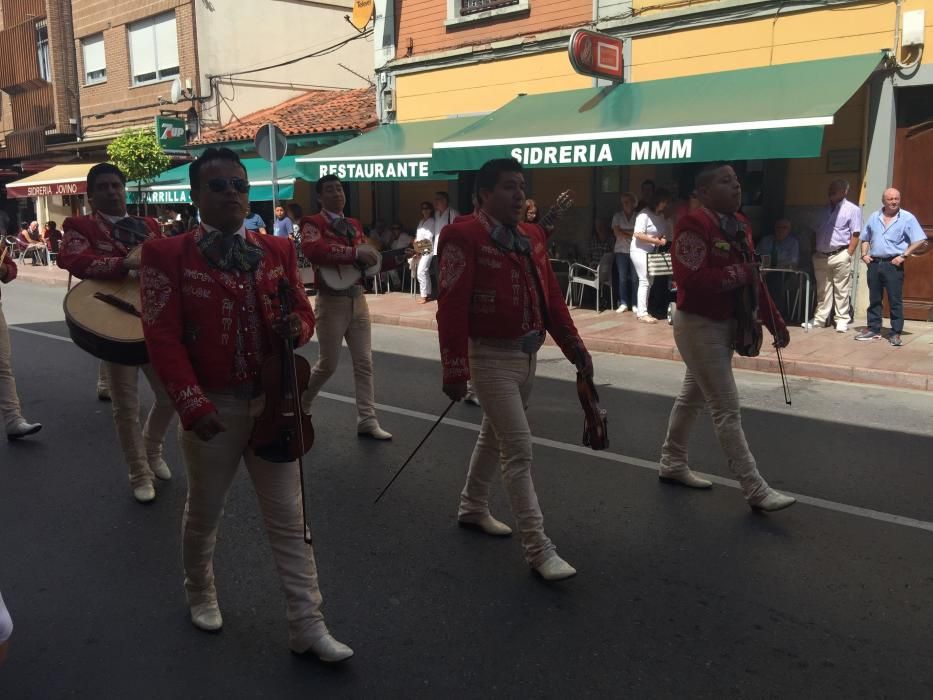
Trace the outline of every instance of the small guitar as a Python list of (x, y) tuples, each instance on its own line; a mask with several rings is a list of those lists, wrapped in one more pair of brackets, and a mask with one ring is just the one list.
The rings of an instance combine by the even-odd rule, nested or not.
[(557, 221), (563, 213), (570, 209), (574, 204), (573, 198), (574, 194), (572, 190), (567, 190), (559, 194), (555, 202), (539, 220), (537, 223), (550, 234), (552, 233)]
[[(331, 266), (322, 266), (318, 268), (317, 273), (320, 280), (326, 287), (338, 291), (348, 289), (365, 277), (373, 277), (381, 273), (382, 261), (387, 256), (404, 256), (408, 249), (402, 248), (379, 252), (375, 247), (369, 244), (362, 244), (356, 247), (357, 250), (371, 251), (377, 255), (377, 263), (367, 268), (361, 267), (359, 263)], [(429, 252), (433, 249), (433, 242), (426, 239), (413, 242), (412, 247), (419, 256)]]

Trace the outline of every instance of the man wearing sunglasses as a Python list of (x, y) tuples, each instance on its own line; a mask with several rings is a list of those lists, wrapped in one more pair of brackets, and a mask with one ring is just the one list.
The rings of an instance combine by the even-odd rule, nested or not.
[[(161, 236), (160, 227), (153, 218), (129, 217), (126, 210), (125, 175), (116, 167), (108, 162), (92, 166), (87, 175), (87, 191), (92, 210), (91, 215), (67, 218), (63, 225), (64, 233), (57, 264), (79, 279), (119, 280), (138, 273), (139, 255), (130, 253), (146, 241)], [(151, 365), (138, 366), (124, 365), (113, 362), (102, 362), (102, 377), (108, 385), (116, 431), (129, 472), (129, 478), (134, 498), (142, 504), (155, 499), (154, 479), (169, 480), (172, 473), (162, 457), (164, 437), (173, 417), (173, 407)], [(144, 426), (140, 426), (139, 413), (138, 376), (140, 371), (146, 376), (155, 398)], [(97, 393), (102, 394), (99, 375)]]
[[(208, 148), (190, 167), (191, 198), (201, 211), (201, 226), (185, 235), (152, 242), (144, 247), (142, 265), (143, 325), (151, 358), (176, 407), (184, 429), (180, 441), (188, 477), (188, 492), (183, 521), (182, 541), (186, 591), (192, 624), (205, 631), (218, 631), (223, 623), (214, 580), (213, 554), (225, 500), (241, 461), (245, 462), (258, 499), (287, 603), (289, 646), (297, 655), (309, 652), (329, 664), (351, 657), (353, 651), (330, 636), (320, 609), (322, 604), (313, 549), (305, 543), (299, 462), (273, 463), (259, 457), (249, 445), (256, 417), (266, 399), (260, 379), (264, 361), (275, 353), (285, 335), (299, 346), (309, 342), (316, 322), (298, 273), (296, 249), (290, 240), (246, 231), (244, 223), (250, 185), (238, 156), (227, 148)], [(285, 279), (292, 312), (281, 322), (279, 311), (279, 285)]]
[[(375, 411), (371, 343), (371, 321), (361, 282), (344, 290), (333, 290), (320, 283), (314, 307), (318, 325), (319, 359), (312, 370), (308, 388), (303, 398), (304, 408), (308, 413), (315, 396), (337, 368), (342, 340), (346, 341), (352, 357), (358, 414), (357, 434), (379, 440), (390, 440), (392, 435), (380, 427)], [(360, 221), (343, 215), (346, 199), (341, 181), (334, 175), (325, 175), (316, 182), (316, 189), (322, 209), (317, 215), (303, 217), (300, 224), (302, 248), (305, 257), (316, 266), (357, 264), (365, 268), (374, 265), (378, 259), (378, 252), (357, 248), (366, 241)], [(403, 257), (399, 256), (385, 256), (381, 270), (387, 272), (398, 266)], [(410, 258), (414, 251), (408, 249), (404, 257)]]

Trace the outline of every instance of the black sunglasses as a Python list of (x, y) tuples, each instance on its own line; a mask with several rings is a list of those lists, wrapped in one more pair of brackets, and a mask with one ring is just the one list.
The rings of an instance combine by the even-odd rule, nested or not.
[(249, 181), (242, 178), (235, 177), (231, 178), (219, 178), (211, 178), (207, 183), (208, 187), (212, 192), (219, 193), (225, 192), (230, 185), (239, 193), (247, 193), (251, 190)]

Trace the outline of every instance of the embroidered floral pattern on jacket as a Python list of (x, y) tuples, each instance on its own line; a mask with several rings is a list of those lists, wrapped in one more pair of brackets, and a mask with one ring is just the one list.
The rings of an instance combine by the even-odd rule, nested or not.
[(674, 248), (674, 254), (681, 263), (690, 269), (695, 271), (700, 268), (706, 258), (708, 250), (706, 242), (702, 236), (696, 233), (689, 231), (685, 231), (677, 236)]
[(454, 287), (462, 275), (466, 265), (466, 261), (464, 252), (458, 245), (451, 243), (444, 248), (444, 254), (441, 259), (439, 282), (441, 289), (449, 289)]
[(142, 305), (142, 321), (146, 324), (151, 324), (156, 320), (169, 301), (172, 292), (171, 282), (165, 273), (155, 268), (147, 267), (141, 269), (140, 274)]

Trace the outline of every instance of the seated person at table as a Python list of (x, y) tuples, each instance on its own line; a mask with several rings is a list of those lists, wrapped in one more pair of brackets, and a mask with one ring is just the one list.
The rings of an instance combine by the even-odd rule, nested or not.
[[(798, 269), (800, 257), (800, 247), (798, 239), (791, 232), (791, 222), (786, 219), (780, 219), (775, 223), (774, 234), (763, 237), (756, 248), (761, 255), (771, 256), (767, 267), (785, 269)], [(799, 288), (799, 276), (791, 273), (771, 272), (765, 275), (767, 285), (770, 293), (781, 314), (785, 319), (791, 316), (788, 300), (788, 296), (796, 294)]]
[(799, 263), (800, 253), (800, 247), (798, 239), (791, 232), (791, 222), (787, 219), (780, 219), (775, 223), (774, 234), (763, 237), (756, 248), (761, 255), (770, 255), (770, 268), (789, 268), (796, 269)]

